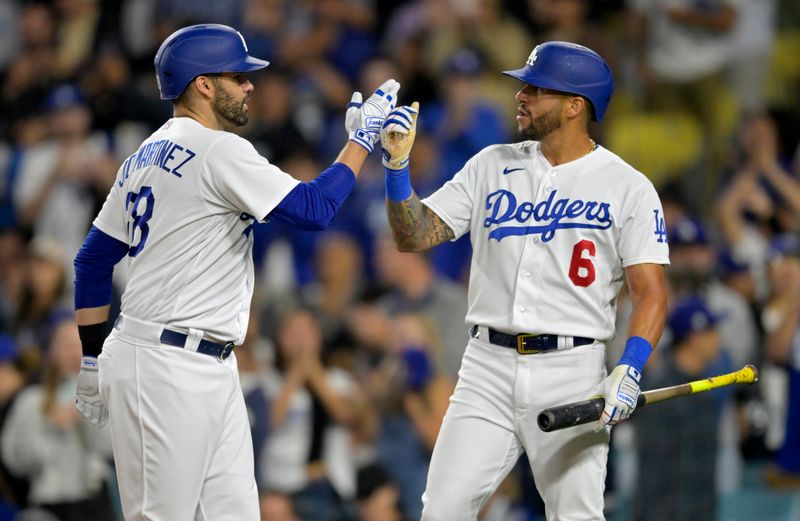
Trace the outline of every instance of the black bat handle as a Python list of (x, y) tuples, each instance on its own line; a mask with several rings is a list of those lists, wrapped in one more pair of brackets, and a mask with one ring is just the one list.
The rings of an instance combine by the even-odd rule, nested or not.
[[(599, 419), (605, 406), (605, 402), (603, 398), (592, 399), (558, 406), (543, 410), (537, 417), (537, 422), (541, 430), (545, 432), (549, 432), (592, 422)], [(641, 408), (647, 404), (647, 398), (644, 392), (638, 396), (637, 407)]]
[(587, 423), (598, 420), (600, 417), (605, 405), (604, 398), (597, 398), (554, 407), (543, 410), (537, 417), (537, 422), (541, 430), (545, 432), (549, 432)]

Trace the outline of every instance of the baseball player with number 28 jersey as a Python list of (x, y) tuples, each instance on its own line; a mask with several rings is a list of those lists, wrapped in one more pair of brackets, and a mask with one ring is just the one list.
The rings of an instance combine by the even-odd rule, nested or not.
[[(242, 35), (228, 26), (209, 24), (183, 28), (166, 39), (154, 58), (161, 98), (173, 100), (174, 115), (123, 163), (104, 205), (75, 260), (77, 315), (84, 355), (78, 382), (76, 408), (98, 426), (110, 422), (123, 514), (127, 521), (258, 521), (259, 513), (249, 424), (233, 350), (245, 338), (254, 283), (252, 228), (256, 220), (277, 219), (303, 229), (323, 229), (328, 225), (352, 189), (360, 169), (379, 138), (381, 124), (394, 105), (400, 84), (388, 79), (365, 103), (355, 92), (347, 112), (346, 125), (350, 138), (333, 164), (310, 183), (301, 183), (260, 156), (250, 143), (229, 131), (247, 123), (247, 104), (254, 87), (244, 74), (268, 66), (267, 62), (250, 56)], [(113, 265), (127, 257), (130, 277), (122, 297), (121, 315), (106, 339)]]
[[(519, 131), (525, 142), (488, 147), (469, 160), (460, 172), (427, 199), (420, 201), (409, 185), (408, 154), (413, 143), (418, 106), (399, 107), (387, 116), (382, 133), (387, 191), (387, 209), (395, 240), (401, 250), (422, 250), (469, 233), (473, 247), (466, 321), (471, 325), (471, 339), (464, 354), (460, 375), (431, 458), (422, 521), (475, 520), (482, 506), (525, 450), (549, 521), (603, 520), (603, 495), (610, 426), (628, 417), (636, 405), (642, 369), (665, 324), (666, 294), (663, 265), (668, 264), (668, 249), (661, 204), (651, 182), (613, 153), (595, 144), (588, 134), (589, 119), (601, 121), (613, 89), (611, 73), (605, 61), (591, 49), (565, 42), (548, 42), (535, 47), (523, 69), (505, 72), (527, 84), (517, 94)], [(548, 433), (539, 430), (535, 419), (542, 409), (591, 397), (604, 396), (606, 405), (599, 423)], [(626, 281), (634, 308), (625, 352), (612, 372), (606, 375), (605, 344), (614, 334), (616, 296)]]

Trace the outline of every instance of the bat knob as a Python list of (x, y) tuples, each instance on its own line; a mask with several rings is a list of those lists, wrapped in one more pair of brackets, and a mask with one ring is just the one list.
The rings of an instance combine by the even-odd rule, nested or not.
[(540, 429), (544, 432), (550, 432), (555, 421), (555, 416), (550, 410), (545, 410), (540, 413), (537, 417), (537, 423)]

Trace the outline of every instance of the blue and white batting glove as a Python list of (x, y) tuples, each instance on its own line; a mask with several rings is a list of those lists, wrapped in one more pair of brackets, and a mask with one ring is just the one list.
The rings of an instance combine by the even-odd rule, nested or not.
[(400, 85), (397, 81), (390, 79), (383, 83), (363, 104), (361, 92), (354, 92), (346, 113), (345, 124), (350, 140), (359, 144), (371, 153), (380, 137), (380, 130), (387, 115), (394, 109), (397, 99), (397, 95)]
[(386, 117), (381, 130), (382, 154), (382, 162), (385, 167), (392, 170), (401, 170), (407, 167), (409, 162), (409, 155), (414, 142), (416, 130), (416, 122), (419, 111), (419, 104), (415, 102), (410, 106), (402, 106), (395, 109)]
[(631, 365), (625, 364), (619, 364), (612, 371), (599, 385), (595, 390), (594, 396), (604, 397), (605, 405), (600, 418), (593, 429), (598, 432), (607, 426), (612, 426), (628, 418), (634, 412), (640, 393), (640, 385), (641, 373)]
[(77, 381), (77, 391), (76, 408), (82, 416), (86, 418), (93, 424), (100, 428), (104, 426), (108, 419), (108, 412), (99, 395), (99, 388), (97, 358), (93, 357), (83, 356), (80, 371)]

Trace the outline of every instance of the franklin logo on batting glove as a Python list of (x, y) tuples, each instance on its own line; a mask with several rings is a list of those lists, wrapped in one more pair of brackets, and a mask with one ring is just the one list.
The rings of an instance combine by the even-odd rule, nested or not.
[(595, 389), (600, 392), (592, 395), (587, 398), (604, 397), (605, 401), (605, 406), (600, 418), (595, 427), (595, 431), (599, 431), (608, 426), (612, 426), (628, 418), (636, 407), (640, 392), (641, 371), (652, 351), (652, 346), (645, 338), (638, 336), (630, 336), (627, 341), (625, 349), (617, 365), (607, 377)]
[(640, 391), (639, 385), (641, 374), (632, 367), (627, 367), (627, 377), (623, 379), (617, 391), (617, 398), (626, 404), (631, 408), (631, 412), (635, 407)]
[(628, 418), (634, 410), (640, 393), (639, 385), (641, 374), (635, 368), (625, 364), (620, 364), (615, 367), (609, 375), (598, 387), (599, 394), (593, 394), (588, 398), (605, 397), (605, 406), (600, 419), (595, 426), (595, 431), (599, 431), (608, 426), (612, 426)]
[(395, 107), (398, 92), (400, 85), (397, 81), (390, 79), (383, 83), (366, 102), (362, 102), (362, 96), (360, 92), (354, 92), (346, 112), (345, 125), (349, 135), (349, 139), (359, 144), (371, 153), (380, 137), (381, 128), (386, 117)]

